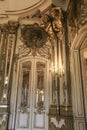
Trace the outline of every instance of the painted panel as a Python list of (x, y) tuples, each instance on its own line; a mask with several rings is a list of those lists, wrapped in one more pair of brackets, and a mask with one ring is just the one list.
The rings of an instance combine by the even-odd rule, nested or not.
[(28, 126), (29, 118), (28, 113), (20, 113), (19, 116), (19, 127), (23, 128), (27, 128)]
[(74, 90), (75, 88), (74, 92), (74, 96), (76, 97), (73, 97), (75, 102), (74, 101), (75, 105), (75, 115), (78, 117), (84, 117), (84, 113), (83, 109), (84, 111), (83, 107), (83, 103), (82, 90), (81, 76), (80, 74), (81, 74), (80, 70), (80, 66), (79, 55), (78, 51), (75, 51), (74, 54), (74, 76), (73, 74), (74, 78)]
[(84, 119), (78, 118), (79, 119), (75, 119), (74, 126), (75, 126), (75, 130), (86, 130), (85, 125)]
[(35, 123), (34, 127), (37, 128), (44, 128), (45, 126), (45, 113), (39, 114), (40, 113), (35, 113), (34, 116), (35, 116), (34, 119), (34, 123)]

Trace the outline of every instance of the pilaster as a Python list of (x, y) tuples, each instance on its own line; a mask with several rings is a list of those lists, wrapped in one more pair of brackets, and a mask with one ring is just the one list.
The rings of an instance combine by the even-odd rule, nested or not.
[(14, 54), (16, 43), (17, 30), (18, 28), (18, 23), (14, 22), (11, 21), (6, 24), (4, 24), (0, 25), (0, 49), (1, 47), (0, 52), (0, 129), (3, 130), (7, 130), (8, 120), (8, 118), (10, 110), (10, 96), (11, 90), (12, 74), (12, 68), (14, 56)]

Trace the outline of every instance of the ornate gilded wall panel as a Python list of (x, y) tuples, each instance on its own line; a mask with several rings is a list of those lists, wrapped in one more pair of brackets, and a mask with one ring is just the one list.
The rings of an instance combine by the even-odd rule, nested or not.
[[(8, 105), (10, 101), (10, 95), (11, 89), (9, 91), (9, 88), (11, 88), (11, 80), (12, 80), (11, 77), (13, 61), (15, 47), (17, 32), (18, 24), (17, 24), (14, 22), (9, 22), (9, 23), (1, 25), (0, 28), (0, 35), (1, 33), (0, 38), (0, 77), (1, 75), (0, 80), (1, 78), (0, 83), (0, 107), (1, 123), (0, 125), (1, 129), (5, 130), (6, 129), (7, 129), (8, 122), (9, 108), (8, 110), (9, 105)], [(3, 121), (4, 119), (5, 124), (3, 128)], [(3, 114), (2, 112), (3, 109)]]

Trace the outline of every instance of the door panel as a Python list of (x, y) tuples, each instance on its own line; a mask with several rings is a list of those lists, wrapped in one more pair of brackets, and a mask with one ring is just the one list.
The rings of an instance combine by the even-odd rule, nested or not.
[(37, 58), (38, 59), (32, 58), (34, 59), (25, 60), (24, 62), (24, 60), (19, 63), (19, 74), (18, 91), (17, 107), (16, 118), (16, 130), (45, 130), (49, 129), (47, 127), (48, 123), (47, 110), (48, 106), (46, 105), (47, 99), (47, 81), (49, 80), (46, 80), (47, 72), (47, 61), (44, 60), (44, 61)]
[(30, 107), (31, 101), (30, 103), (31, 88), (30, 89), (31, 85), (30, 83), (31, 75), (31, 63), (30, 61), (26, 61), (19, 64), (19, 74), (18, 79), (19, 77), (18, 87), (18, 91), (17, 95), (18, 94), (17, 104), (17, 108), (16, 112), (17, 110), (16, 117), (16, 128), (17, 130), (21, 130), (25, 128), (29, 130), (30, 125), (31, 121), (30, 123), (30, 118), (31, 114), (30, 114), (31, 112)]

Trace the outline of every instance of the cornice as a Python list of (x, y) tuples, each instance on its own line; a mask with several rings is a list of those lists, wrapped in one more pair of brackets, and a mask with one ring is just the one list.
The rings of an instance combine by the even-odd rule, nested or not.
[(12, 34), (16, 34), (17, 30), (19, 26), (19, 23), (18, 22), (10, 21), (8, 23), (4, 24), (0, 24), (0, 31), (3, 33)]
[[(21, 19), (25, 21), (24, 22), (28, 20), (28, 23), (30, 21), (31, 23), (32, 19), (28, 19), (37, 14), (38, 10), (42, 13), (47, 11), (48, 9), (49, 11), (49, 7), (50, 8), (52, 4), (51, 0), (42, 0), (44, 1), (31, 8), (27, 8), (23, 10), (15, 11), (4, 11), (4, 14), (0, 14), (0, 24), (7, 23), (7, 22), (12, 20), (15, 21), (19, 21), (19, 23)], [(35, 21), (35, 19), (32, 20)]]

